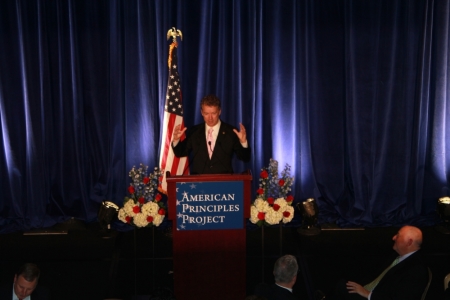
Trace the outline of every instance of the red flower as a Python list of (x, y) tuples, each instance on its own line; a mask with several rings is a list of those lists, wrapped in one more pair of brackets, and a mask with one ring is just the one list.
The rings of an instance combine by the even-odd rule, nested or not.
[(149, 223), (153, 222), (153, 217), (152, 216), (148, 216), (147, 218), (147, 222)]
[(266, 170), (262, 170), (264, 171), (261, 171), (260, 176), (263, 180), (264, 179), (268, 178), (268, 172)]
[(284, 211), (283, 214), (284, 217), (287, 218), (290, 216), (290, 212), (288, 211)]
[(275, 204), (274, 203), (274, 198), (273, 197), (269, 197), (267, 200), (267, 202), (271, 205)]
[(273, 207), (274, 211), (278, 211), (280, 208), (281, 207), (277, 204), (274, 204)]
[(140, 204), (144, 204), (145, 202), (145, 198), (144, 197), (140, 197), (138, 200), (138, 201)]
[(132, 217), (128, 216), (125, 217), (126, 223), (131, 223)]
[(265, 213), (263, 212), (259, 212), (258, 215), (258, 219), (260, 220), (264, 220), (265, 218)]
[(143, 178), (143, 182), (144, 184), (148, 184), (150, 180), (148, 177), (144, 177), (146, 178)]
[(128, 190), (130, 194), (134, 194), (135, 192), (135, 190), (133, 186), (129, 186), (128, 189)]
[(257, 194), (262, 195), (264, 192), (265, 191), (261, 188), (260, 187), (257, 191)]
[(159, 215), (165, 215), (165, 210), (162, 208), (160, 208), (158, 212)]
[(288, 197), (287, 195), (286, 201), (288, 202), (292, 202), (294, 199), (295, 198), (291, 195), (289, 195)]
[(155, 201), (159, 202), (162, 198), (162, 195), (158, 193), (155, 197)]
[(284, 186), (285, 182), (283, 179), (280, 179), (279, 182), (279, 186), (282, 186), (280, 187)]
[(133, 207), (133, 212), (136, 214), (140, 212), (141, 211), (140, 206), (137, 205)]

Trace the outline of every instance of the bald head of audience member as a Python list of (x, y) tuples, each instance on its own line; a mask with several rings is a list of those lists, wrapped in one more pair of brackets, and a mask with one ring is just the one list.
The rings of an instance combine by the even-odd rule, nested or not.
[(402, 256), (420, 249), (422, 242), (422, 233), (420, 229), (416, 227), (412, 226), (403, 226), (397, 233), (393, 238), (394, 243), (393, 248), (400, 256)]
[(276, 284), (288, 288), (292, 288), (296, 281), (297, 277), (298, 270), (298, 266), (297, 261), (295, 257), (291, 255), (286, 255), (279, 258), (275, 263), (273, 272)]

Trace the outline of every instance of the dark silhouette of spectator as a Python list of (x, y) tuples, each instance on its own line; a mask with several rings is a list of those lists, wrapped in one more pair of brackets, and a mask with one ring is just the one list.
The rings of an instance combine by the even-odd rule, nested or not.
[(344, 281), (337, 285), (337, 293), (331, 297), (327, 296), (320, 299), (333, 300), (339, 300), (343, 299), (348, 300), (366, 299), (375, 300), (395, 299), (420, 300), (429, 280), (428, 268), (426, 264), (421, 251), (422, 237), (422, 233), (419, 228), (412, 226), (403, 226), (392, 239), (394, 242), (393, 249), (397, 252), (398, 256), (376, 279), (366, 285), (362, 285), (353, 281)]
[(26, 263), (20, 267), (14, 276), (14, 279), (12, 283), (6, 286), (2, 286), (0, 289), (0, 299), (13, 299), (13, 296), (20, 300), (24, 299), (31, 295), (31, 300), (46, 300), (51, 299), (48, 290), (44, 287), (38, 285), (40, 275), (40, 271), (37, 265), (30, 263)]
[(447, 286), (444, 293), (444, 300), (450, 300), (450, 280), (447, 284)]
[(275, 281), (275, 283), (271, 285), (262, 284), (258, 285), (256, 289), (254, 294), (265, 298), (268, 300), (299, 300), (293, 293), (292, 289), (297, 279), (298, 267), (297, 261), (295, 257), (291, 255), (284, 255), (278, 259), (275, 263), (273, 272)]

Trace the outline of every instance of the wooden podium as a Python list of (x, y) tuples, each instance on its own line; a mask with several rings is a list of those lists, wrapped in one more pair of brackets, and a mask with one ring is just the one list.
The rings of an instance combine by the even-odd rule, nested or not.
[[(166, 178), (168, 186), (168, 218), (173, 221), (173, 250), (174, 292), (177, 300), (194, 299), (244, 299), (246, 295), (246, 219), (250, 217), (251, 189), (252, 174), (248, 171), (242, 174), (232, 174), (171, 176), (167, 174)], [(198, 194), (192, 196), (192, 190)], [(221, 225), (228, 228), (219, 228)]]

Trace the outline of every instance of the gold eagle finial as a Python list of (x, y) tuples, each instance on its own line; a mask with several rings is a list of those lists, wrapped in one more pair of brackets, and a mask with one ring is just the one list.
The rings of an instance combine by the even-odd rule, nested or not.
[(182, 33), (178, 28), (178, 30), (174, 27), (172, 27), (172, 28), (168, 30), (167, 35), (167, 39), (168, 41), (170, 37), (172, 37), (174, 43), (175, 42), (176, 44), (176, 40), (178, 36), (179, 36), (182, 41)]

